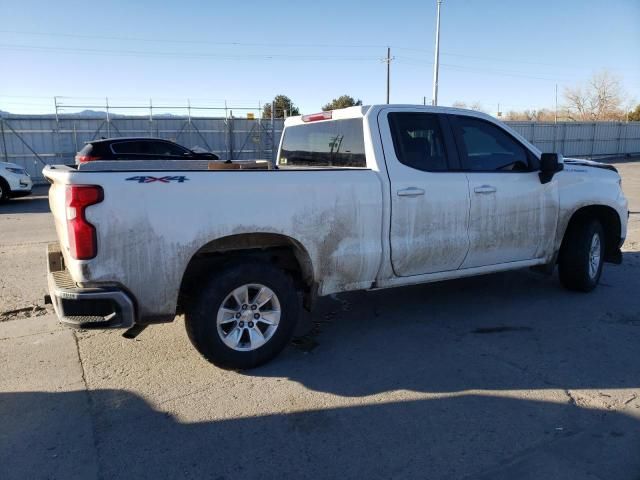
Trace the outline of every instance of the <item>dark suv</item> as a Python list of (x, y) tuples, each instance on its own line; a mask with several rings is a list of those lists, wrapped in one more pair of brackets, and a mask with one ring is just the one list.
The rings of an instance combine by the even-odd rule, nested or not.
[(76, 164), (99, 160), (128, 160), (175, 159), (219, 160), (219, 156), (208, 152), (195, 152), (173, 142), (157, 138), (141, 137), (143, 138), (118, 138), (102, 139), (88, 142), (77, 154), (75, 158)]

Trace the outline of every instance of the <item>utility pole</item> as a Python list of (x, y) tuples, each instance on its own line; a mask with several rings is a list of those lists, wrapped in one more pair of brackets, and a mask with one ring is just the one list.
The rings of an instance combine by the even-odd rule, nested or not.
[(271, 133), (271, 154), (274, 166), (277, 162), (276, 154), (277, 155), (276, 149), (275, 130), (275, 101), (272, 101), (271, 106), (271, 115), (270, 119)]
[(58, 122), (58, 104), (57, 97), (55, 96), (52, 98), (54, 99), (55, 117), (56, 122)]
[(440, 26), (440, 11), (442, 0), (437, 0), (437, 21), (436, 28), (435, 51), (434, 71), (433, 78), (433, 88), (432, 105), (437, 106), (438, 88), (439, 61), (439, 48)]
[(387, 69), (386, 92), (386, 103), (389, 104), (390, 102), (390, 64), (394, 57), (391, 57), (391, 50), (389, 46), (387, 49), (387, 56), (382, 61), (386, 63), (387, 65)]
[(554, 123), (556, 123), (557, 125), (558, 117), (558, 86), (556, 82), (555, 87), (555, 108)]
[(105, 97), (106, 113), (106, 118), (107, 134), (107, 138), (110, 138), (110, 121), (109, 106), (108, 97)]
[(153, 109), (152, 98), (150, 98), (149, 101), (149, 136), (153, 138)]

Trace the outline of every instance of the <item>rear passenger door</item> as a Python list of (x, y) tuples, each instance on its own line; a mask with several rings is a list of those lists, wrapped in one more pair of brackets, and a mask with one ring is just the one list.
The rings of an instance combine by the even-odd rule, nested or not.
[(459, 268), (467, 253), (469, 244), (467, 232), (469, 217), (469, 194), (466, 174), (457, 170), (457, 157), (451, 132), (443, 122), (440, 115), (415, 109), (386, 109), (381, 111), (378, 118), (391, 190), (391, 214), (390, 235), (391, 259), (394, 272), (399, 276), (409, 276), (455, 270)]
[(487, 120), (475, 117), (450, 115), (463, 169), (467, 172), (470, 193), (469, 252), (461, 268), (468, 268), (535, 259), (541, 256), (541, 241), (552, 233), (557, 215), (557, 203), (554, 198), (555, 189), (551, 184), (544, 185), (540, 183), (538, 159), (521, 143), (503, 128)]

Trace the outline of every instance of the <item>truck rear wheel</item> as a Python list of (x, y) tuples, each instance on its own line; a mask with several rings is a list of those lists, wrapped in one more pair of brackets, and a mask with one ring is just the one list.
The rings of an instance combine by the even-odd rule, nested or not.
[(565, 236), (559, 258), (559, 274), (561, 282), (567, 289), (577, 291), (588, 292), (593, 290), (598, 284), (602, 271), (605, 250), (603, 228), (598, 220), (588, 220), (570, 226)]
[(211, 276), (185, 310), (186, 330), (193, 345), (210, 362), (220, 367), (230, 369), (249, 369), (265, 363), (278, 355), (291, 339), (299, 316), (300, 302), (290, 275), (270, 263), (254, 261), (250, 263), (237, 263), (229, 266)]

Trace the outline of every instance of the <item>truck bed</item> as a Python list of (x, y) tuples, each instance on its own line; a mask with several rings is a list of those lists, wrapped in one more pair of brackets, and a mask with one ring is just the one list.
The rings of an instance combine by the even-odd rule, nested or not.
[[(184, 273), (193, 257), (214, 243), (233, 249), (252, 236), (298, 245), (309, 265), (320, 295), (371, 287), (380, 266), (382, 248), (383, 200), (381, 180), (378, 173), (368, 169), (327, 169), (289, 168), (276, 170), (216, 171), (208, 170), (208, 161), (184, 161), (98, 161), (79, 166), (48, 166), (43, 171), (51, 183), (50, 202), (66, 264), (73, 281), (85, 287), (100, 285), (115, 285), (135, 293), (139, 318), (157, 318), (175, 314), (178, 294)], [(96, 228), (98, 256), (89, 260), (76, 260), (69, 258), (66, 220), (65, 191), (67, 185), (97, 185), (103, 189), (104, 199), (86, 210), (86, 220)]]

